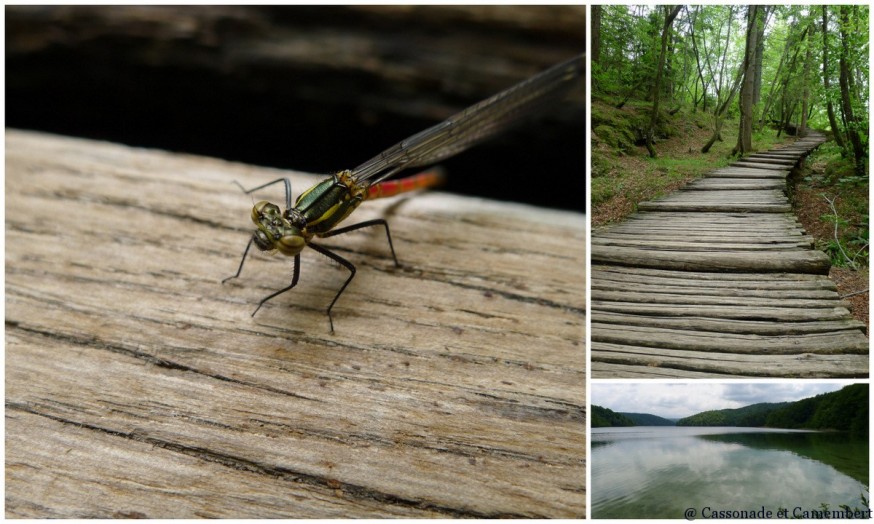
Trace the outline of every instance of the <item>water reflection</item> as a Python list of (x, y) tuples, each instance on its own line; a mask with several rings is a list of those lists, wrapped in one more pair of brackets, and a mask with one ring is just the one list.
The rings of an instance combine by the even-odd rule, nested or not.
[[(752, 434), (746, 433), (710, 435), (702, 435), (697, 437), (717, 442), (736, 443), (752, 448), (769, 450), (786, 450), (804, 457), (826, 464), (868, 486), (868, 440), (847, 438), (846, 434), (835, 432), (796, 432), (788, 433), (780, 432), (776, 433)], [(864, 457), (863, 461), (858, 459)]]
[(836, 508), (842, 504), (861, 508), (860, 493), (867, 496), (868, 462), (867, 442), (852, 442), (846, 435), (735, 428), (716, 428), (639, 427), (592, 429), (592, 516), (596, 518), (682, 518), (684, 508), (707, 506), (726, 509), (746, 509), (764, 506), (775, 511), (780, 507), (818, 509), (821, 502)]

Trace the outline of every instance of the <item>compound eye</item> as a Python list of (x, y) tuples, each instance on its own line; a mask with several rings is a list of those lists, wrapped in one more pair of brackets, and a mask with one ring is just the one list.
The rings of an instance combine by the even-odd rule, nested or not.
[(266, 201), (259, 201), (254, 206), (252, 210), (252, 219), (256, 224), (260, 223), (263, 217), (265, 217), (271, 220), (281, 217), (281, 212), (279, 207)]
[(255, 244), (261, 251), (269, 251), (275, 249), (273, 242), (265, 232), (261, 230), (255, 230), (253, 239)]
[(298, 234), (283, 235), (276, 243), (276, 247), (283, 255), (296, 255), (302, 251), (306, 244), (305, 238)]

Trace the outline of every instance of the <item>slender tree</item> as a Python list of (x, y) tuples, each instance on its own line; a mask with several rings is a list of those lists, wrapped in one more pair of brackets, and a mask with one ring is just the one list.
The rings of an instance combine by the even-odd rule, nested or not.
[(761, 113), (757, 129), (761, 130), (764, 126), (765, 122), (769, 115), (772, 104), (779, 90), (775, 88), (777, 81), (781, 76), (786, 59), (792, 46), (795, 23), (790, 26), (785, 42), (784, 49), (776, 72), (773, 76), (764, 107)]
[(806, 49), (806, 54), (804, 62), (802, 78), (801, 77), (802, 87), (802, 102), (801, 119), (797, 134), (802, 137), (807, 135), (807, 129), (809, 113), (810, 99), (810, 72), (812, 59), (813, 39), (815, 29), (815, 25), (811, 21), (809, 32), (810, 37), (807, 42)]
[(754, 70), (754, 57), (758, 34), (759, 6), (751, 5), (748, 8), (748, 18), (743, 66), (744, 71), (740, 97), (740, 118), (738, 140), (732, 154), (746, 154), (752, 150), (752, 132), (754, 81), (755, 77)]
[(865, 167), (864, 162), (865, 153), (852, 105), (850, 79), (851, 78), (849, 60), (849, 38), (848, 34), (849, 22), (849, 6), (839, 5), (841, 47), (839, 61), (839, 80), (842, 104), (842, 110), (846, 123), (848, 137), (853, 149), (856, 173), (864, 176)]
[(668, 38), (673, 21), (679, 13), (683, 6), (664, 6), (665, 18), (661, 39), (661, 49), (657, 66), (655, 82), (652, 90), (653, 102), (652, 113), (645, 139), (645, 144), (651, 158), (655, 158), (657, 154), (653, 146), (653, 137), (658, 118), (659, 104), (661, 89), (662, 72), (664, 67)]
[(738, 71), (734, 81), (731, 85), (727, 96), (723, 103), (715, 109), (715, 120), (714, 133), (706, 144), (702, 147), (701, 152), (703, 153), (707, 153), (720, 136), (724, 120), (725, 111), (729, 106), (735, 95), (740, 85), (743, 78), (743, 66), (741, 66)]
[(823, 82), (826, 101), (827, 113), (830, 126), (833, 132), (834, 138), (844, 156), (846, 147), (842, 131), (839, 127), (836, 118), (830, 88), (830, 75), (828, 57), (829, 57), (828, 34), (828, 7), (823, 4), (822, 9), (823, 65)]
[(601, 12), (602, 10), (600, 5), (591, 5), (591, 59), (593, 64), (600, 64), (600, 59), (601, 21)]

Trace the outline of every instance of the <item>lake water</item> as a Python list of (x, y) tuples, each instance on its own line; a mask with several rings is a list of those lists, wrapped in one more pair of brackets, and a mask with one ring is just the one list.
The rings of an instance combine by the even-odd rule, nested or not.
[(821, 503), (828, 504), (831, 510), (839, 510), (840, 504), (863, 510), (862, 493), (868, 500), (868, 441), (853, 439), (842, 433), (741, 428), (665, 427), (630, 427), (626, 428), (593, 428), (591, 436), (591, 517), (596, 518), (683, 518), (688, 507), (696, 511), (695, 519), (715, 511), (770, 509), (775, 519), (779, 508), (787, 508), (791, 518), (796, 507), (805, 510), (822, 510)]

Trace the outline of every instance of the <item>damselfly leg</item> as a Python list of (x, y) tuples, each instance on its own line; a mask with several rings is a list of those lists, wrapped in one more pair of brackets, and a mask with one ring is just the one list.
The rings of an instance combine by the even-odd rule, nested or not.
[[(268, 220), (264, 218), (268, 204), (259, 201), (253, 210), (253, 221), (262, 226), (250, 239), (245, 249), (237, 271), (233, 276), (224, 279), (221, 283), (239, 277), (249, 251), (253, 243), (263, 250), (278, 250), (288, 255), (294, 255), (294, 268), (291, 284), (263, 298), (253, 312), (252, 317), (269, 300), (290, 290), (297, 285), (300, 274), (300, 251), (305, 244), (350, 270), (350, 274), (329, 305), (326, 311), (329, 320), (330, 332), (334, 331), (331, 310), (356, 274), (356, 267), (349, 261), (323, 246), (310, 242), (311, 237), (327, 238), (347, 233), (367, 227), (378, 226), (384, 227), (395, 267), (399, 267), (388, 224), (384, 219), (374, 219), (337, 229), (330, 229), (321, 233), (317, 228), (314, 233), (307, 231), (306, 215), (296, 212), (297, 208), (291, 208), (290, 183), (287, 177), (247, 190), (235, 182), (246, 194), (259, 190), (281, 181), (285, 183), (287, 208), (281, 216), (272, 215)], [(298, 236), (305, 239), (300, 248), (293, 252), (278, 246), (283, 244), (285, 238)], [(333, 186), (345, 190), (349, 189), (338, 180), (334, 181)], [(338, 210), (332, 207), (321, 216), (329, 217)], [(296, 204), (301, 204), (302, 195)], [(265, 221), (270, 221), (269, 225), (264, 225)]]

